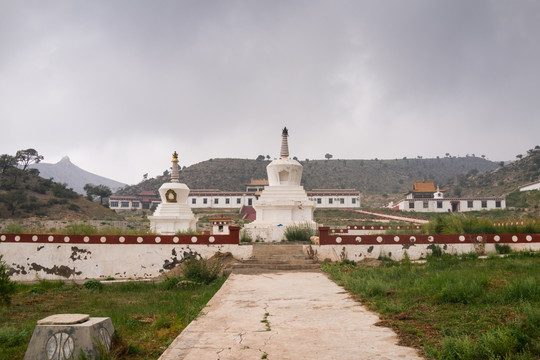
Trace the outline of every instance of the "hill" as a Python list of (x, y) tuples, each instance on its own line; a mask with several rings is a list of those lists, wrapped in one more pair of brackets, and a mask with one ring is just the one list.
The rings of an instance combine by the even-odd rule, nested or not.
[(77, 193), (85, 195), (86, 193), (83, 188), (85, 184), (104, 185), (110, 188), (113, 192), (125, 186), (126, 184), (97, 175), (82, 169), (77, 166), (70, 161), (69, 157), (65, 156), (57, 164), (43, 163), (31, 164), (30, 168), (38, 169), (41, 177), (48, 179), (52, 178), (55, 181), (61, 183), (65, 183)]
[(34, 169), (26, 171), (11, 166), (0, 173), (0, 219), (12, 219), (33, 218), (59, 220), (104, 219), (122, 219), (115, 212), (95, 202), (90, 201), (62, 184), (39, 177)]
[[(305, 160), (300, 162), (303, 166), (303, 184), (306, 190), (325, 188), (335, 188), (339, 189), (354, 188), (361, 191), (364, 205), (377, 206), (389, 201), (389, 198), (398, 197), (411, 188), (414, 180), (427, 179), (432, 179), (443, 185), (457, 176), (466, 174), (473, 170), (479, 173), (496, 169), (498, 164), (478, 157), (467, 157), (461, 158), (447, 157), (430, 159), (360, 160)], [(266, 179), (266, 167), (270, 162), (265, 160), (260, 161), (247, 159), (211, 159), (182, 169), (180, 176), (180, 181), (185, 183), (192, 189), (211, 188), (232, 191), (243, 191), (251, 179)], [(145, 190), (156, 191), (162, 183), (169, 181), (169, 176), (160, 176), (125, 188), (117, 192), (118, 195), (135, 195)]]

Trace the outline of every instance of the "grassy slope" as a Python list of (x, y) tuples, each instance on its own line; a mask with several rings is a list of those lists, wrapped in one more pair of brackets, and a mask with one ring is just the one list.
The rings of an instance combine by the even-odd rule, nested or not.
[(0, 174), (0, 197), (12, 192), (22, 191), (24, 200), (18, 205), (14, 215), (9, 211), (5, 203), (0, 202), (0, 219), (17, 219), (32, 218), (62, 220), (99, 219), (107, 219), (111, 220), (122, 219), (115, 212), (95, 202), (89, 201), (84, 197), (66, 188), (62, 185), (18, 169), (10, 169), (11, 171), (6, 174)]
[[(414, 180), (432, 179), (439, 183), (443, 184), (460, 174), (465, 174), (474, 169), (480, 172), (491, 170), (497, 167), (495, 163), (476, 157), (462, 158), (416, 159), (374, 160), (300, 160), (303, 167), (303, 185), (307, 190), (323, 188), (355, 188), (362, 193), (363, 202), (367, 202), (371, 205), (379, 205), (387, 202), (392, 198), (398, 198), (411, 187)], [(212, 188), (233, 191), (243, 191), (251, 179), (266, 179), (266, 167), (270, 161), (260, 161), (244, 159), (213, 159), (196, 164), (182, 170), (180, 176), (180, 181), (186, 183), (191, 189)], [(162, 183), (168, 181), (168, 177), (160, 177), (150, 179), (137, 185), (126, 188), (116, 194), (136, 194), (144, 190), (156, 191)]]

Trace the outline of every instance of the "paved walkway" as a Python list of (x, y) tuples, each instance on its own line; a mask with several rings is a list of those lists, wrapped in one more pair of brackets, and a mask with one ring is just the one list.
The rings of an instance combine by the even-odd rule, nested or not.
[(414, 349), (396, 345), (397, 337), (391, 329), (373, 325), (379, 320), (377, 315), (370, 312), (354, 300), (342, 289), (320, 272), (283, 272), (253, 275), (231, 274), (229, 278), (203, 311), (204, 315), (198, 316), (174, 341), (161, 357), (160, 360), (257, 359), (282, 360), (289, 359), (356, 359), (421, 359)]

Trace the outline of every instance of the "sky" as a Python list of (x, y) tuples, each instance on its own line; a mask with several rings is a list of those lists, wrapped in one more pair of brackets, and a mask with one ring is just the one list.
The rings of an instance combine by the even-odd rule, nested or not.
[(388, 159), (412, 157), (483, 155), (494, 161), (511, 160), (540, 143), (540, 1), (534, 0), (323, 0), (215, 0), (157, 0), (62, 0), (0, 0), (0, 154), (15, 154), (16, 150), (33, 148), (46, 158), (42, 162), (55, 163), (65, 156), (85, 170), (129, 184), (139, 183), (146, 172), (152, 178), (170, 167), (171, 153), (177, 150), (183, 167), (212, 158), (255, 158), (259, 155), (279, 156), (282, 127), (288, 126), (290, 156), (322, 160), (327, 152), (335, 159)]

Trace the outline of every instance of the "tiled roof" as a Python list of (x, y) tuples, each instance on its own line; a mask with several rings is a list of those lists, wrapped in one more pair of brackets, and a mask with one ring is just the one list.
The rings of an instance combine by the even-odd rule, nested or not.
[(435, 181), (414, 181), (413, 188), (412, 192), (436, 192), (436, 188), (434, 182)]
[(265, 186), (269, 185), (269, 183), (267, 179), (251, 179), (251, 182), (248, 184), (246, 185), (251, 186)]

